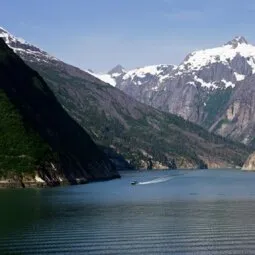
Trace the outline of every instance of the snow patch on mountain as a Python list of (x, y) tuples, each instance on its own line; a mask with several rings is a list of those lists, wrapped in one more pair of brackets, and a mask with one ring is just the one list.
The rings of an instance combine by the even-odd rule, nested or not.
[(104, 82), (109, 84), (115, 87), (116, 86), (116, 82), (114, 78), (111, 78), (113, 77), (109, 74), (105, 74), (95, 73), (93, 71), (89, 70), (84, 70), (91, 75), (92, 75), (97, 78)]
[(225, 79), (220, 80), (225, 84), (225, 88), (231, 87), (234, 88), (235, 86), (235, 84), (230, 81), (226, 81)]
[(18, 42), (22, 44), (26, 44), (29, 45), (23, 38), (19, 38), (14, 36), (8, 32), (8, 31), (1, 27), (0, 28), (0, 38), (3, 38), (6, 44), (8, 44), (8, 45), (12, 43), (18, 43)]
[[(121, 65), (118, 65), (111, 70), (106, 74), (95, 73), (93, 72), (88, 72), (91, 74), (105, 82), (106, 82), (114, 86), (118, 85), (118, 82), (130, 82), (134, 85), (138, 85), (139, 86), (144, 84), (145, 80), (151, 79), (152, 78), (156, 78), (158, 85), (162, 83), (167, 79), (171, 77), (170, 75), (170, 71), (176, 67), (172, 65), (166, 65), (160, 64), (162, 65), (152, 65), (129, 70), (124, 69)], [(152, 90), (156, 90), (158, 86), (154, 86)]]
[(121, 73), (113, 73), (111, 76), (115, 78), (121, 76), (123, 74)]
[(111, 75), (107, 74), (93, 74), (92, 72), (92, 75), (96, 76), (96, 77), (104, 82), (109, 84), (115, 87), (116, 86), (116, 82), (115, 80)]
[(194, 80), (200, 84), (202, 86), (200, 87), (211, 88), (216, 89), (217, 87), (214, 82), (210, 83), (212, 82), (206, 82), (202, 79), (197, 76), (194, 76)]
[(240, 74), (235, 72), (234, 74), (237, 81), (241, 81), (245, 79), (245, 75)]
[(39, 62), (42, 61), (46, 62), (49, 60), (54, 60), (58, 61), (58, 59), (50, 55), (44, 51), (33, 45), (24, 40), (24, 39), (16, 37), (3, 28), (1, 26), (0, 29), (0, 38), (2, 38), (9, 47), (16, 53), (25, 54), (29, 54), (32, 59)]
[(162, 68), (167, 68), (167, 65), (150, 65), (152, 66), (147, 66), (140, 68), (134, 69), (127, 72), (126, 73), (123, 77), (123, 80), (131, 79), (132, 80), (135, 78), (133, 77), (144, 78), (148, 75), (158, 76), (159, 75), (163, 72)]
[(162, 83), (167, 79), (171, 77), (171, 75), (169, 74), (165, 74), (167, 75), (161, 75), (159, 79), (160, 83)]
[(214, 63), (222, 63), (228, 65), (238, 54), (243, 57), (247, 59), (247, 61), (252, 68), (252, 72), (255, 73), (255, 47), (247, 42), (243, 37), (236, 37), (230, 42), (220, 47), (209, 49), (196, 51), (191, 53), (178, 68), (179, 72), (175, 75), (181, 75), (186, 72), (195, 71), (201, 70), (203, 68)]

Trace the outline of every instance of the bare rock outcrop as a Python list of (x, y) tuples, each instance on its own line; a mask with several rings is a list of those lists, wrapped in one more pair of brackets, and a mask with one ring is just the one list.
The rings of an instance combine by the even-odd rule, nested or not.
[(243, 166), (242, 170), (248, 170), (253, 171), (251, 170), (255, 171), (255, 152), (249, 156), (247, 160)]

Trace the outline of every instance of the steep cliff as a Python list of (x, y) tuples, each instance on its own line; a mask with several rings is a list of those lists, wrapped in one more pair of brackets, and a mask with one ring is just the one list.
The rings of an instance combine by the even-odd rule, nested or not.
[(226, 105), (224, 110), (221, 115), (218, 116), (218, 121), (211, 127), (211, 131), (213, 131), (219, 134), (227, 137), (231, 137), (232, 139), (239, 140), (246, 144), (250, 143), (251, 144), (255, 145), (255, 75), (251, 75), (243, 81), (238, 83), (235, 90), (232, 95), (231, 99), (229, 101)]
[(254, 170), (255, 172), (255, 153), (254, 153), (250, 155), (245, 163), (246, 164), (244, 164), (242, 169), (245, 170)]
[(7, 179), (10, 185), (16, 182), (22, 186), (37, 183), (41, 184), (56, 185), (60, 184), (61, 182), (76, 183), (102, 179), (109, 179), (119, 176), (114, 166), (104, 153), (97, 147), (86, 133), (66, 112), (57, 101), (54, 95), (40, 76), (35, 71), (30, 68), (0, 39), (0, 120), (0, 184), (5, 185)]

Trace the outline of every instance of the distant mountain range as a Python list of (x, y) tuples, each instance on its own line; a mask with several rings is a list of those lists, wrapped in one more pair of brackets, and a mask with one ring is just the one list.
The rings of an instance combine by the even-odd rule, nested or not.
[[(251, 149), (241, 144), (233, 142), (209, 132), (197, 125), (185, 120), (181, 117), (168, 113), (168, 106), (176, 107), (184, 112), (186, 108), (180, 104), (190, 103), (187, 99), (192, 91), (198, 93), (200, 87), (187, 83), (180, 85), (176, 84), (176, 89), (167, 86), (173, 72), (177, 72), (175, 76), (182, 80), (178, 75), (177, 66), (167, 65), (152, 66), (127, 72), (120, 65), (113, 69), (106, 76), (116, 82), (116, 89), (100, 80), (98, 75), (91, 75), (91, 71), (87, 72), (63, 62), (35, 46), (15, 37), (5, 30), (0, 28), (0, 35), (14, 52), (18, 54), (30, 67), (39, 72), (69, 115), (84, 128), (92, 138), (105, 152), (118, 169), (134, 168), (195, 168), (216, 167), (240, 167), (249, 155)], [(135, 94), (127, 95), (136, 91), (140, 93), (140, 98), (136, 98)], [(147, 103), (160, 109), (157, 109), (146, 105)], [(161, 107), (157, 106), (156, 102), (161, 102)], [(184, 99), (176, 98), (182, 94)], [(145, 103), (138, 102), (133, 97)], [(171, 96), (174, 102), (169, 101)], [(122, 92), (119, 88), (123, 89), (126, 93)], [(173, 89), (172, 95), (169, 90)], [(202, 91), (204, 87), (200, 86)], [(158, 98), (153, 104), (155, 98)]]
[(128, 71), (119, 65), (114, 68), (106, 74), (92, 74), (102, 80), (122, 90), (136, 99), (141, 102), (152, 106), (164, 111), (179, 115), (188, 120), (203, 126), (211, 131), (247, 144), (255, 143), (255, 106), (254, 82), (255, 64), (255, 47), (247, 42), (244, 37), (239, 36), (220, 47), (196, 51), (189, 54), (180, 65), (176, 66), (172, 65), (162, 65), (148, 66)]

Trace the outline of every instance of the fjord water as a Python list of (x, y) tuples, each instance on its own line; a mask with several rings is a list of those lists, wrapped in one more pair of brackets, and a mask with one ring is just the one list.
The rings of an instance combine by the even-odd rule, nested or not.
[[(255, 254), (255, 173), (236, 170), (202, 170), (186, 171), (173, 170), (169, 171), (131, 172), (122, 172), (122, 179), (84, 185), (42, 189), (34, 189), (0, 190), (0, 254)], [(138, 185), (129, 185), (134, 180), (139, 181)]]

